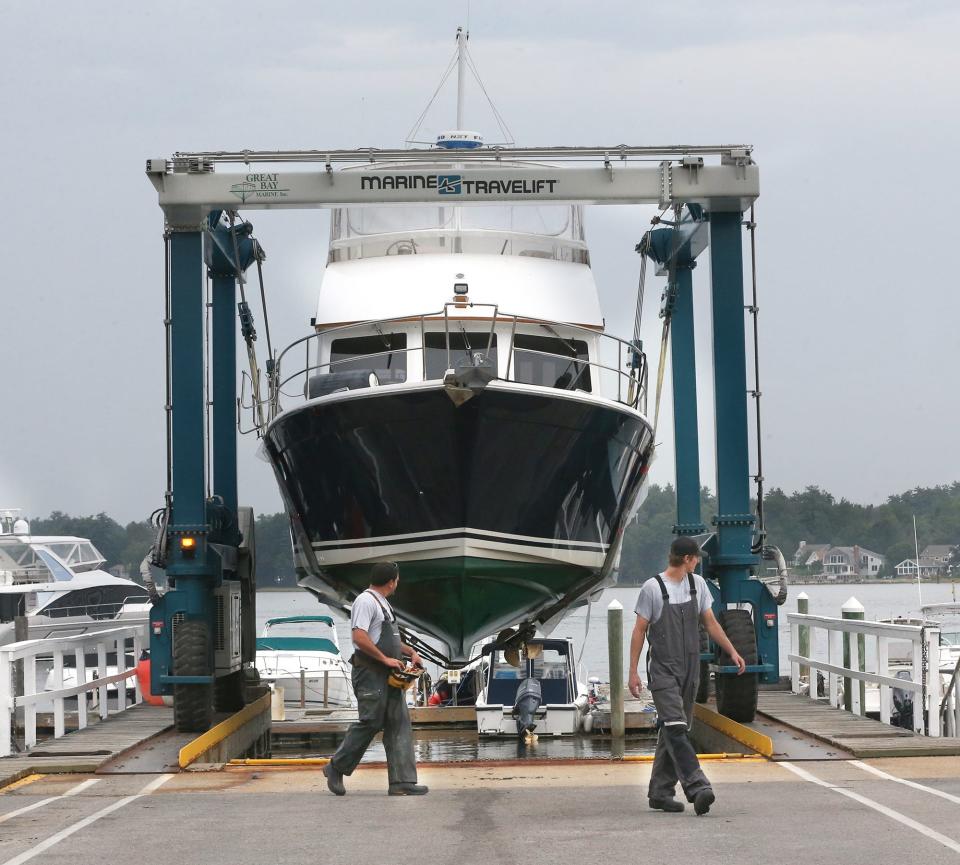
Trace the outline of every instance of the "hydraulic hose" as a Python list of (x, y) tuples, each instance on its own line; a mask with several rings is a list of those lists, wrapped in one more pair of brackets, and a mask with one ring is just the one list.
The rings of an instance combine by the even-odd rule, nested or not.
[(761, 551), (762, 560), (775, 561), (777, 568), (777, 577), (767, 580), (762, 580), (770, 592), (778, 606), (784, 605), (788, 595), (787, 569), (785, 559), (779, 548), (771, 545), (764, 545)]

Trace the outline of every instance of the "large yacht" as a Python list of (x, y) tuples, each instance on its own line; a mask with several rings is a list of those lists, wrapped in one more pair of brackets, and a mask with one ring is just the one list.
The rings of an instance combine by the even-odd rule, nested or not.
[[(403, 623), (444, 643), (450, 660), (463, 660), (474, 643), (511, 625), (526, 624), (546, 633), (567, 609), (611, 582), (622, 535), (644, 481), (653, 449), (651, 425), (645, 414), (645, 362), (638, 346), (607, 334), (590, 263), (580, 205), (455, 205), (459, 153), (483, 145), (479, 134), (459, 129), (441, 134), (421, 166), (404, 162), (438, 184), (437, 206), (346, 206), (332, 212), (329, 251), (311, 333), (281, 353), (273, 373), (272, 420), (263, 436), (290, 518), (300, 584), (329, 604), (345, 608), (366, 585), (371, 562), (397, 560), (402, 580), (392, 601)], [(392, 165), (378, 162), (362, 168), (372, 185), (393, 183)]]
[(141, 621), (146, 622), (150, 607), (147, 591), (134, 581), (113, 575), (103, 570), (106, 559), (88, 539), (78, 537), (35, 535), (31, 533), (29, 523), (14, 509), (0, 511), (0, 645), (15, 640), (15, 617), (25, 616), (29, 639), (74, 635)]

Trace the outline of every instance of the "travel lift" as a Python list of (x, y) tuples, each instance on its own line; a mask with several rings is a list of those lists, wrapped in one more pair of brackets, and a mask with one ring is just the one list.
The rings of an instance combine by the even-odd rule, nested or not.
[[(759, 173), (749, 147), (482, 148), (458, 151), (450, 168), (423, 166), (451, 156), (431, 149), (177, 153), (172, 159), (148, 159), (146, 169), (164, 213), (167, 257), (168, 439), (168, 489), (153, 560), (166, 570), (169, 590), (156, 601), (151, 614), (151, 688), (154, 694), (174, 695), (176, 727), (184, 732), (208, 728), (214, 707), (225, 710), (240, 704), (255, 655), (255, 560), (252, 511), (237, 506), (236, 308), (248, 352), (255, 410), (261, 405), (251, 312), (244, 291), (246, 269), (264, 258), (248, 223), (235, 220), (235, 209), (307, 209), (390, 204), (521, 204), (526, 203), (655, 204), (677, 218), (646, 234), (637, 249), (658, 262), (669, 277), (662, 314), (672, 329), (678, 517), (674, 532), (698, 537), (707, 531), (701, 520), (693, 319), (692, 271), (697, 255), (710, 245), (718, 513), (713, 520), (715, 531), (704, 539), (704, 575), (713, 581), (716, 610), (749, 668), (742, 678), (719, 656), (714, 665), (720, 709), (740, 720), (753, 719), (758, 683), (778, 680), (777, 609), (771, 588), (754, 576), (764, 551), (751, 514), (742, 246), (743, 217), (759, 194)], [(210, 346), (204, 341), (205, 269), (210, 281)], [(380, 170), (333, 172), (333, 165), (373, 164)], [(642, 347), (637, 340), (631, 364), (641, 363)], [(208, 380), (212, 419), (207, 419), (205, 386)], [(218, 165), (234, 166), (230, 173), (214, 171)], [(272, 350), (266, 372), (272, 375)]]

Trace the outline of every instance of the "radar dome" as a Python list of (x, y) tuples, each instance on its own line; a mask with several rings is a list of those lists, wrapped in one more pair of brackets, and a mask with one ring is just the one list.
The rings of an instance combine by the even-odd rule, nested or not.
[(30, 535), (30, 526), (27, 520), (20, 518), (15, 521), (13, 525), (13, 534), (18, 535)]

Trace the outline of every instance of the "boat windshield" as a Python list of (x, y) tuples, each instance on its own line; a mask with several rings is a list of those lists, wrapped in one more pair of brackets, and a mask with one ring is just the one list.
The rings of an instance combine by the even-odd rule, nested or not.
[(473, 205), (469, 206), (447, 206), (359, 207), (335, 209), (331, 214), (330, 262), (396, 255), (469, 253), (524, 256), (580, 263), (589, 263), (584, 233), (582, 207), (574, 205), (518, 205), (514, 206)]
[[(21, 539), (12, 537), (1, 537), (0, 542), (0, 585), (7, 585), (25, 583), (40, 583), (53, 582), (59, 579), (70, 579), (70, 575), (56, 559), (44, 550), (35, 548)], [(55, 563), (61, 573), (58, 575), (51, 570), (50, 563)]]
[(107, 560), (87, 539), (65, 542), (45, 542), (44, 546), (65, 563), (75, 572), (82, 572), (98, 568)]
[(960, 631), (951, 631), (947, 632), (941, 632), (940, 638), (940, 642), (942, 646), (954, 648), (960, 648)]

